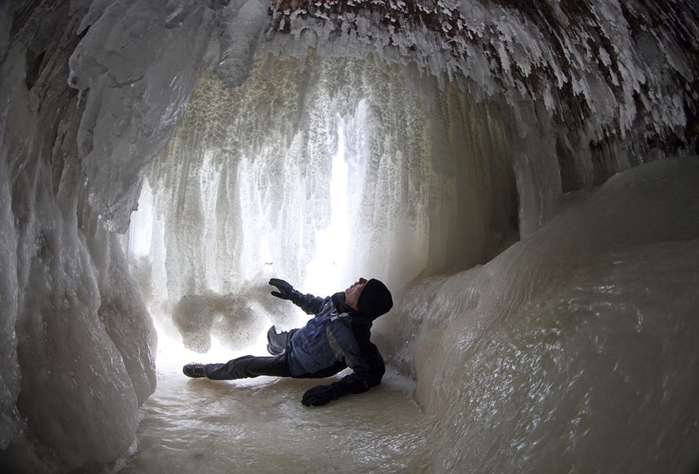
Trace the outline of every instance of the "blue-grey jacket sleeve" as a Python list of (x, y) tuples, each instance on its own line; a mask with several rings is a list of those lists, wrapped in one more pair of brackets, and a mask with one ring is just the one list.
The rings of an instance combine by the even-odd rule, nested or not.
[(323, 298), (308, 294), (303, 294), (295, 290), (294, 291), (291, 301), (302, 309), (306, 314), (315, 315), (320, 312), (327, 300), (332, 299), (329, 297)]
[(385, 367), (382, 356), (374, 344), (370, 342), (368, 337), (363, 337), (341, 340), (338, 343), (342, 350), (347, 366), (353, 370), (353, 373), (347, 375), (339, 381), (332, 384), (337, 397), (343, 396), (349, 394), (355, 394), (362, 393), (375, 386), (379, 385), (385, 372)]

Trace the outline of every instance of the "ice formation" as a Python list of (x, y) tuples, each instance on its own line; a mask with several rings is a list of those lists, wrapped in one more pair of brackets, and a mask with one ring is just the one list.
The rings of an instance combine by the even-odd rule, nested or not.
[(399, 325), (398, 313), (381, 323), (401, 329), (390, 333), (395, 355), (412, 354), (406, 368), (417, 373), (416, 395), (433, 417), (431, 468), (425, 472), (657, 472), (661, 471), (688, 472), (696, 468), (699, 411), (694, 401), (698, 388), (699, 353), (691, 347), (699, 329), (699, 296), (693, 289), (699, 281), (699, 162), (695, 159), (658, 161), (619, 174), (554, 218), (548, 225), (506, 250), (489, 263), (452, 276), (424, 280), (414, 287), (414, 295), (403, 303), (408, 314), (420, 316), (407, 325)]
[[(155, 323), (193, 349), (204, 351), (213, 343), (245, 347), (267, 323), (293, 324), (291, 317), (266, 297), (265, 278), (273, 272), (319, 293), (366, 272), (385, 279), (405, 301), (378, 327), (377, 337), (394, 366), (416, 378), (415, 397), (430, 417), (421, 421), (420, 461), (405, 460), (404, 466), (448, 472), (465, 463), (476, 471), (553, 466), (565, 470), (614, 470), (629, 466), (679, 470), (691, 468), (697, 437), (695, 324), (698, 248), (696, 162), (683, 160), (633, 167), (668, 157), (696, 155), (699, 12), (694, 2), (416, 0), (386, 1), (138, 0), (56, 1), (0, 2), (0, 300), (4, 308), (0, 334), (0, 465), (21, 472), (95, 471), (115, 461), (133, 444), (138, 409), (155, 390)], [(614, 459), (598, 445), (614, 446), (622, 455)], [(318, 279), (323, 262), (332, 267)]]

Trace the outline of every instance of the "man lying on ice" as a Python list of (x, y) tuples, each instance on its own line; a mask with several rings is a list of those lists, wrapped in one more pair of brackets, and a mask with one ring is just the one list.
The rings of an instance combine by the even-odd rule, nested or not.
[(286, 281), (274, 278), (268, 283), (278, 289), (270, 294), (279, 298), (289, 300), (309, 314), (316, 315), (304, 327), (277, 334), (274, 326), (268, 331), (268, 350), (274, 357), (243, 356), (225, 363), (202, 364), (192, 363), (185, 365), (183, 369), (184, 374), (193, 378), (205, 377), (214, 380), (227, 380), (256, 377), (260, 375), (301, 378), (323, 378), (331, 376), (349, 367), (354, 372), (329, 385), (319, 385), (306, 391), (301, 402), (306, 406), (322, 406), (344, 395), (362, 393), (379, 384), (385, 371), (383, 359), (375, 345), (370, 342), (372, 324), (375, 319), (389, 311), (393, 306), (392, 296), (387, 287), (379, 280), (361, 278), (343, 292), (324, 298), (298, 292)]

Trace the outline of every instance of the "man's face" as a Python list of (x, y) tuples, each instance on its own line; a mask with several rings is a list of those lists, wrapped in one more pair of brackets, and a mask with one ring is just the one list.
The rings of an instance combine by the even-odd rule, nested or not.
[(354, 309), (357, 310), (357, 306), (360, 295), (366, 285), (367, 280), (363, 278), (359, 278), (359, 280), (345, 290), (346, 305), (347, 304)]

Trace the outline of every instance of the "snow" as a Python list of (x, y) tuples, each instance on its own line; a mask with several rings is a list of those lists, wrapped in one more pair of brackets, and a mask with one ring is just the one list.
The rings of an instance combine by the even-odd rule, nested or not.
[[(526, 2), (445, 1), (433, 2), (303, 2), (299, 9), (278, 10), (276, 1), (79, 0), (68, 2), (0, 2), (0, 304), (0, 468), (20, 472), (97, 471), (119, 459), (114, 471), (229, 472), (290, 465), (300, 451), (299, 471), (313, 463), (330, 469), (448, 472), (467, 465), (477, 472), (531, 471), (690, 471), (697, 455), (696, 385), (697, 187), (697, 160), (665, 160), (696, 153), (696, 92), (697, 6), (691, 1), (634, 4), (603, 0), (545, 3), (536, 11)], [(312, 411), (297, 404), (306, 382), (266, 380), (217, 384), (183, 379), (178, 372), (184, 357), (226, 358), (234, 350), (257, 350), (266, 327), (301, 325), (303, 317), (269, 298), (268, 276), (287, 278), (304, 291), (321, 293), (353, 281), (359, 275), (381, 277), (394, 289), (398, 307), (376, 325), (376, 340), (394, 367), (383, 388)], [(321, 282), (307, 266), (318, 257), (349, 248)], [(346, 233), (347, 241), (328, 242), (328, 231)], [(275, 453), (278, 427), (289, 441)], [(345, 203), (333, 201), (333, 191), (347, 189)]]

